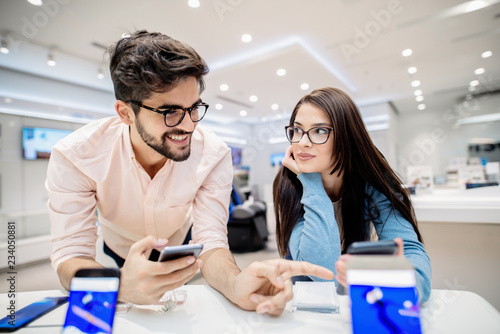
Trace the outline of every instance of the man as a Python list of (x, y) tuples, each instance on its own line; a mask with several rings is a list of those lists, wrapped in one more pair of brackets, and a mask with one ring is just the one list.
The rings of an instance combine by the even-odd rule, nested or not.
[[(202, 58), (190, 47), (162, 34), (138, 31), (117, 42), (110, 50), (110, 68), (116, 96), (115, 109), (119, 116), (96, 121), (74, 132), (55, 146), (49, 164), (46, 186), (48, 191), (53, 249), (52, 262), (64, 287), (69, 289), (71, 279), (79, 268), (101, 266), (95, 260), (98, 219), (101, 226), (105, 253), (113, 257), (121, 269), (120, 300), (141, 304), (156, 304), (165, 292), (181, 286), (191, 279), (199, 268), (209, 284), (243, 309), (256, 310), (260, 313), (280, 314), (292, 295), (290, 276), (305, 274), (331, 279), (334, 273), (308, 263), (274, 260), (254, 263), (241, 272), (228, 249), (226, 227), (232, 179), (232, 167), (229, 148), (210, 131), (196, 126), (209, 107), (200, 98), (208, 68)], [(165, 262), (154, 262), (154, 254), (166, 245), (178, 245), (189, 241), (191, 226), (193, 242), (204, 244), (204, 249), (198, 260), (188, 257)]]

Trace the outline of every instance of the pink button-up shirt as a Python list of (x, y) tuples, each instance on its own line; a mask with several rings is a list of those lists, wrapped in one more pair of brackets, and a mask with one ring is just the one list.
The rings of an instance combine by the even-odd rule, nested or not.
[(209, 130), (197, 125), (192, 137), (190, 158), (180, 163), (168, 160), (152, 179), (135, 158), (129, 135), (129, 127), (121, 122), (117, 116), (96, 121), (83, 127), (63, 139), (54, 147), (48, 167), (46, 186), (49, 197), (48, 205), (51, 223), (52, 247), (52, 264), (55, 268), (68, 258), (79, 256), (95, 258), (96, 252), (97, 228), (96, 221), (100, 224), (105, 242), (119, 256), (126, 258), (131, 244), (149, 235), (169, 239), (169, 246), (182, 244), (191, 225), (193, 242), (204, 244), (204, 251), (219, 247), (228, 248), (227, 233), (228, 209), (233, 175), (230, 150), (225, 143)]

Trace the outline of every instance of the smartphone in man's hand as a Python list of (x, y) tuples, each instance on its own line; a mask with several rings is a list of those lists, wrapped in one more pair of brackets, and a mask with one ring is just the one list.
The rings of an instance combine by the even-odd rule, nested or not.
[(163, 248), (161, 252), (159, 257), (158, 262), (161, 262), (173, 260), (183, 257), (189, 256), (193, 256), (197, 258), (201, 252), (203, 248), (203, 244), (186, 244), (188, 245), (171, 246), (167, 246)]

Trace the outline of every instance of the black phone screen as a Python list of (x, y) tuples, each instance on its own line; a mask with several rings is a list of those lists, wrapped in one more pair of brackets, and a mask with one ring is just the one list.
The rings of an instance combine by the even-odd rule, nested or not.
[(398, 247), (394, 241), (390, 240), (385, 241), (371, 242), (367, 241), (359, 242), (355, 242), (350, 245), (347, 250), (347, 254), (366, 255), (374, 254), (383, 255), (393, 255), (397, 253)]
[(68, 297), (47, 297), (43, 299), (30, 304), (11, 315), (9, 315), (2, 319), (0, 319), (0, 332), (11, 332), (23, 327), (59, 306), (67, 301)]

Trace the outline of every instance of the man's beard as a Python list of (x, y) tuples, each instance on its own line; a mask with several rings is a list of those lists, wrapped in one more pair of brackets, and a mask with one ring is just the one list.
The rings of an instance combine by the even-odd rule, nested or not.
[(155, 143), (156, 139), (147, 132), (142, 125), (137, 117), (135, 122), (137, 130), (140, 136), (145, 143), (154, 150), (168, 159), (178, 162), (184, 161), (188, 159), (190, 155), (191, 136), (189, 137), (189, 141), (187, 146), (187, 150), (176, 154), (170, 147), (167, 142), (167, 135), (181, 135), (190, 134), (187, 132), (173, 129), (171, 132), (165, 132), (161, 139), (161, 144)]

